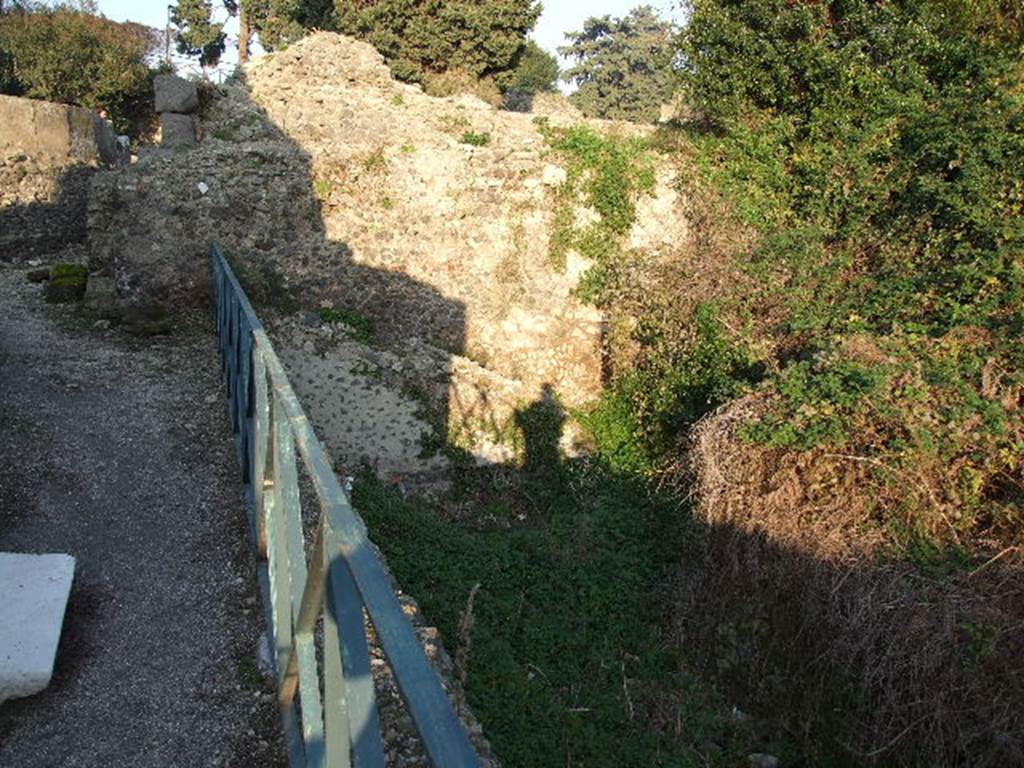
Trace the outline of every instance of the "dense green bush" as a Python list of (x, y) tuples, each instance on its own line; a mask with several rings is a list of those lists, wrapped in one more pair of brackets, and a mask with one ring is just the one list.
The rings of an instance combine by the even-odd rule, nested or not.
[[(778, 372), (775, 388), (783, 394), (773, 428), (752, 431), (761, 440), (802, 445), (841, 440), (857, 429), (860, 399), (878, 397), (885, 387), (865, 388), (844, 359), (844, 338), (864, 334), (886, 349), (901, 371), (921, 366), (922, 355), (942, 355), (930, 342), (971, 326), (984, 329), (981, 357), (999, 360), (1007, 371), (1001, 386), (1010, 390), (1020, 378), (1021, 353), (1015, 340), (1024, 326), (1021, 296), (1024, 268), (1024, 118), (1019, 41), (1020, 14), (1012, 5), (986, 0), (971, 4), (838, 0), (828, 3), (793, 3), (786, 0), (697, 0), (681, 40), (685, 88), (698, 117), (685, 134), (702, 175), (693, 184), (706, 183), (723, 192), (741, 223), (758, 234), (754, 250), (737, 253), (744, 271), (762, 289), (733, 296), (732, 309), (741, 319), (772, 315), (772, 324), (740, 323), (757, 349), (777, 350), (764, 362)], [(815, 426), (787, 417), (820, 406), (823, 398), (834, 405), (826, 422)], [(973, 369), (948, 386), (981, 389), (980, 371)], [(968, 422), (980, 413), (967, 407), (957, 418)], [(991, 25), (991, 16), (1000, 14), (1006, 26)], [(807, 362), (813, 355), (831, 362)]]
[(514, 70), (526, 44), (526, 35), (533, 27), (540, 13), (540, 6), (532, 0), (503, 0), (440, 2), (436, 0), (375, 0), (355, 4), (339, 0), (334, 7), (338, 31), (367, 39), (386, 57), (397, 77), (418, 82), (427, 74), (459, 69), (479, 79)]
[(119, 132), (135, 134), (151, 107), (151, 73), (145, 60), (155, 43), (152, 30), (133, 23), (122, 24), (65, 6), (48, 7), (33, 6), (0, 15), (0, 83), (5, 93), (82, 106), (106, 114)]
[(551, 54), (532, 41), (528, 41), (521, 51), (514, 69), (502, 78), (501, 85), (506, 88), (529, 93), (550, 92), (556, 89), (559, 72), (559, 65), (557, 59)]
[(556, 90), (559, 74), (559, 64), (556, 58), (532, 41), (528, 41), (522, 50), (514, 69), (501, 74), (497, 79), (503, 93), (503, 108), (513, 111), (532, 112), (534, 94), (550, 92)]
[[(713, 290), (724, 346), (703, 359), (723, 400), (745, 391), (753, 394), (701, 426), (694, 450), (706, 513), (718, 526), (705, 563), (726, 608), (709, 607), (703, 645), (712, 661), (722, 660), (713, 629), (767, 605), (771, 630), (751, 644), (739, 684), (751, 706), (779, 713), (815, 765), (999, 765), (1020, 763), (1020, 730), (1003, 703), (1017, 699), (1018, 667), (1020, 602), (980, 588), (995, 560), (1017, 551), (1024, 513), (1024, 356), (1019, 339), (1024, 326), (1024, 73), (1020, 4), (997, 0), (827, 0), (694, 0), (679, 46), (692, 121), (657, 141), (687, 160), (681, 186), (698, 213), (704, 199), (719, 204), (713, 214), (693, 218), (698, 254), (687, 264), (700, 270), (702, 257), (719, 279), (690, 286), (671, 272), (650, 312), (636, 311), (634, 369), (619, 377), (616, 396), (630, 395), (639, 376), (653, 382), (629, 402), (633, 433), (656, 459), (681, 455), (683, 431), (674, 446), (659, 426), (686, 427), (671, 415), (705, 384), (681, 375), (700, 368), (701, 338), (692, 305), (700, 290)], [(764, 364), (762, 378), (732, 363), (738, 349)], [(1000, 638), (979, 653), (964, 639), (977, 628)], [(1005, 562), (1004, 584), (1019, 579), (1020, 559)], [(682, 383), (682, 397), (660, 397), (673, 377)], [(900, 621), (888, 624), (900, 602), (908, 606)], [(927, 624), (960, 629), (914, 633)], [(694, 467), (678, 460), (674, 479)], [(756, 562), (748, 574), (729, 566)]]

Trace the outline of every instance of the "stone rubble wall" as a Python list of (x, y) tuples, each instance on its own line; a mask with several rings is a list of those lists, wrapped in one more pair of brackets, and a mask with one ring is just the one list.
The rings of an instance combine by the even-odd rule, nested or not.
[(117, 161), (116, 135), (110, 125), (89, 110), (55, 103), (0, 95), (0, 261), (18, 260), (51, 252), (85, 240), (89, 178), (97, 168)]
[[(394, 81), (380, 54), (370, 45), (331, 33), (317, 33), (248, 65), (242, 76), (224, 86), (201, 122), (202, 141), (193, 149), (155, 152), (133, 166), (96, 178), (90, 210), (90, 249), (93, 260), (112, 265), (121, 296), (130, 301), (157, 301), (171, 306), (205, 299), (209, 283), (208, 240), (218, 239), (248, 285), (262, 285), (264, 303), (285, 302), (306, 313), (327, 305), (358, 313), (374, 320), (379, 343), (392, 350), (419, 344), (439, 352), (451, 371), (474, 370), (476, 378), (504, 381), (501, 412), (534, 399), (550, 383), (568, 406), (591, 402), (600, 392), (602, 316), (572, 295), (587, 262), (572, 253), (565, 272), (550, 267), (548, 249), (556, 190), (566, 174), (548, 150), (532, 114), (501, 112), (471, 96), (429, 97), (418, 87)], [(686, 234), (676, 195), (667, 179), (657, 199), (643, 205), (630, 244), (652, 250), (676, 245)], [(554, 125), (576, 125), (582, 118), (555, 98), (535, 103)], [(498, 407), (479, 386), (468, 411)], [(644, 128), (602, 122), (601, 130), (635, 134)], [(467, 133), (490, 137), (483, 147), (464, 142)]]

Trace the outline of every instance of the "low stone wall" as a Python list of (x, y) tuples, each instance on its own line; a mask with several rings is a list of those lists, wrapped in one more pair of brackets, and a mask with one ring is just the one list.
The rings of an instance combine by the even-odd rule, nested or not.
[(116, 139), (110, 125), (89, 110), (53, 103), (0, 95), (0, 260), (11, 261), (47, 253), (85, 240), (87, 203), (90, 177), (96, 168), (113, 163), (117, 157)]

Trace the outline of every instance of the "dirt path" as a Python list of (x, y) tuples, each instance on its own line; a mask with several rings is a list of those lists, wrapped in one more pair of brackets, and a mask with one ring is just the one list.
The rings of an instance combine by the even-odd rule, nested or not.
[(222, 402), (213, 333), (201, 319), (167, 337), (139, 340), (81, 323), (71, 311), (42, 304), (38, 287), (26, 282), (23, 270), (0, 266), (0, 551), (67, 552), (77, 558), (75, 581), (53, 682), (42, 694), (0, 705), (0, 766), (41, 767), (283, 766), (277, 711), (256, 669), (254, 656), (261, 625), (233, 446)]

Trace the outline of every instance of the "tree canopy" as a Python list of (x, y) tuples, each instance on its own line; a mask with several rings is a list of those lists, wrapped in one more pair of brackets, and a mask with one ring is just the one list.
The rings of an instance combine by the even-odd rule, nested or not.
[(675, 81), (672, 64), (674, 59), (673, 28), (670, 22), (660, 18), (649, 5), (633, 9), (625, 18), (593, 17), (586, 20), (582, 31), (567, 34), (570, 44), (559, 49), (560, 53), (576, 61), (563, 75), (563, 79), (578, 86), (571, 99), (588, 116), (651, 122), (658, 118), (660, 106), (671, 98)]
[(4, 93), (82, 106), (108, 115), (118, 131), (133, 133), (135, 121), (150, 108), (150, 71), (145, 60), (157, 43), (155, 31), (142, 25), (131, 23), (118, 23), (71, 6), (44, 6), (22, 3), (0, 15), (0, 89)]
[(223, 24), (213, 22), (212, 18), (213, 8), (210, 0), (178, 0), (170, 9), (172, 22), (177, 28), (176, 44), (178, 52), (184, 55), (198, 58), (202, 66), (213, 66), (217, 64), (226, 47), (226, 36), (223, 30)]
[(555, 90), (559, 76), (560, 70), (558, 60), (550, 53), (531, 40), (525, 46), (514, 69), (507, 78), (507, 88), (528, 93), (535, 93)]
[(359, 3), (337, 0), (335, 7), (338, 31), (366, 39), (381, 51), (398, 77), (416, 81), (429, 74), (458, 70), (477, 78), (498, 75), (514, 69), (526, 45), (526, 36), (538, 19), (542, 7), (533, 0), (365, 0)]

